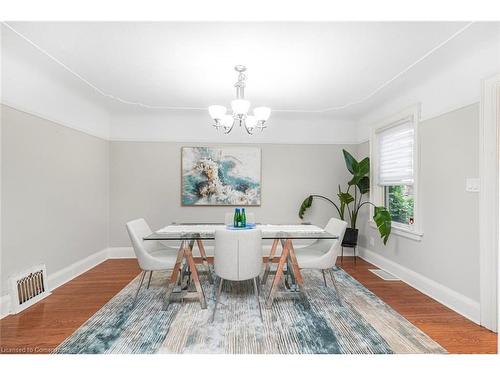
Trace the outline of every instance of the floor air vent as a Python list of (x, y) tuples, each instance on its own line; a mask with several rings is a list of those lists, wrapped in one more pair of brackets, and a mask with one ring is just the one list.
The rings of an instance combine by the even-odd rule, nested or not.
[(44, 298), (50, 294), (48, 290), (47, 284), (46, 269), (45, 265), (38, 265), (11, 277), (10, 279), (11, 289), (10, 293), (11, 299), (11, 312), (15, 314), (23, 310)]

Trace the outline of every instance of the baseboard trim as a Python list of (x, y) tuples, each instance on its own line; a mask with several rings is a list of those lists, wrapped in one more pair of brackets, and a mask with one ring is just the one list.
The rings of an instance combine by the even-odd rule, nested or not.
[(89, 256), (66, 267), (60, 270), (48, 275), (48, 282), (49, 290), (53, 290), (73, 279), (85, 272), (101, 263), (107, 259), (107, 250), (106, 248)]
[(373, 251), (362, 247), (358, 247), (360, 257), (370, 263), (393, 274), (398, 277), (404, 282), (409, 285), (477, 324), (480, 324), (480, 306), (479, 302), (473, 300), (429, 278), (407, 268), (393, 261), (388, 259)]
[[(82, 274), (108, 259), (108, 248), (105, 248), (89, 256), (53, 273), (47, 273), (47, 282), (49, 291), (52, 291)], [(0, 319), (11, 314), (11, 302), (10, 295), (7, 294), (0, 297)]]
[(10, 315), (10, 296), (11, 295), (7, 294), (0, 297), (0, 319), (4, 318), (6, 316)]
[[(393, 274), (409, 285), (474, 322), (479, 325), (480, 317), (480, 308), (479, 303), (414, 271), (400, 265), (368, 249), (362, 247), (358, 247), (357, 255), (368, 262)], [(132, 247), (110, 247), (93, 254), (62, 269), (54, 273), (48, 275), (48, 286), (51, 291), (68, 282), (85, 272), (108, 259), (113, 259), (136, 258)], [(8, 294), (0, 297), (0, 319), (10, 314), (10, 297)], [(345, 249), (344, 254), (347, 256), (352, 255), (351, 249)]]
[(115, 259), (132, 258), (136, 258), (134, 251), (132, 247), (111, 247), (107, 249), (107, 255), (108, 259)]

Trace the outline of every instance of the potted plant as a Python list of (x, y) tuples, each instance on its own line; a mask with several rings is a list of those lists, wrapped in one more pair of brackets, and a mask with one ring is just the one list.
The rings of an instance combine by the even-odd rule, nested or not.
[(363, 198), (369, 192), (370, 186), (369, 174), (370, 170), (370, 162), (368, 157), (358, 162), (351, 154), (344, 149), (343, 153), (347, 169), (351, 173), (352, 178), (347, 184), (345, 191), (342, 191), (339, 184), (337, 196), (340, 204), (336, 204), (332, 199), (318, 194), (313, 194), (307, 197), (302, 203), (299, 210), (299, 216), (302, 220), (306, 211), (311, 206), (314, 198), (319, 198), (327, 201), (335, 207), (341, 220), (345, 220), (346, 214), (348, 217), (348, 222), (349, 226), (346, 230), (343, 240), (343, 245), (351, 246), (356, 246), (358, 235), (357, 222), (359, 211), (364, 205), (370, 205), (374, 206), (374, 214), (373, 219), (376, 224), (382, 240), (386, 244), (391, 232), (391, 216), (388, 210), (383, 206), (377, 206)]

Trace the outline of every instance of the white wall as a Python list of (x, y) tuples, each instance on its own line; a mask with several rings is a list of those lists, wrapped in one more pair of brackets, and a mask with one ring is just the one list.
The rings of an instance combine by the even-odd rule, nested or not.
[[(233, 207), (182, 207), (180, 202), (181, 184), (180, 177), (181, 147), (188, 144), (161, 142), (111, 142), (110, 149), (110, 246), (131, 246), (125, 228), (125, 222), (143, 216), (150, 224), (152, 228), (157, 229), (173, 221), (200, 222), (224, 222), (224, 213), (233, 211)], [(348, 175), (342, 155), (342, 147), (354, 152), (355, 145), (292, 145), (262, 144), (261, 148), (262, 152), (262, 203), (260, 207), (249, 207), (247, 211), (256, 213), (256, 221), (274, 223), (299, 223), (298, 210), (302, 200), (312, 193), (334, 196), (338, 184), (345, 184), (348, 179)], [(304, 219), (323, 226), (334, 213), (334, 208), (318, 200)]]
[(267, 129), (249, 136), (243, 128), (235, 127), (231, 133), (226, 135), (217, 132), (215, 128), (211, 126), (212, 121), (207, 111), (150, 111), (146, 113), (133, 112), (113, 115), (111, 119), (111, 139), (126, 141), (153, 141), (186, 142), (237, 143), (272, 143), (305, 144), (337, 144), (356, 143), (356, 127), (354, 122), (345, 120), (336, 119), (326, 114), (296, 113), (288, 113), (278, 112), (272, 113)]
[[(497, 39), (492, 42), (487, 43), (481, 48), (466, 56), (456, 60), (436, 70), (433, 75), (427, 76), (419, 81), (409, 89), (398, 91), (396, 85), (380, 95), (386, 95), (385, 101), (365, 113), (359, 120), (357, 126), (357, 142), (364, 142), (369, 139), (371, 126), (383, 119), (401, 111), (401, 110), (417, 103), (421, 103), (421, 119), (425, 120), (480, 101), (480, 81), (500, 72), (500, 44), (498, 35)], [(403, 85), (405, 80), (404, 75), (401, 79)]]
[(8, 277), (29, 267), (42, 263), (46, 264), (49, 275), (108, 247), (108, 158), (109, 142), (5, 106), (1, 106), (2, 124), (2, 177), (1, 214), (2, 218), (1, 271), (2, 294), (6, 293)]
[[(477, 177), (477, 105), (456, 109), (478, 102), (480, 94), (480, 80), (499, 71), (499, 43), (489, 43), (440, 67), (425, 75), (427, 61), (418, 66), (421, 75), (405, 75), (375, 96), (373, 103), (364, 103), (360, 121), (341, 119), (334, 113), (316, 114), (272, 113), (268, 130), (251, 138), (238, 129), (228, 136), (218, 135), (210, 125), (209, 115), (202, 111), (144, 112), (136, 109), (129, 111), (105, 100), (89, 87), (23, 40), (13, 35), (2, 26), (2, 103), (41, 117), (31, 116), (4, 106), (2, 124), (2, 276), (35, 261), (47, 261), (49, 273), (107, 246), (130, 246), (124, 228), (125, 221), (142, 215), (156, 228), (172, 220), (211, 219), (222, 216), (225, 208), (184, 208), (180, 206), (179, 158), (181, 144), (261, 143), (263, 150), (263, 206), (256, 209), (257, 217), (264, 221), (286, 221), (297, 216), (297, 209), (303, 197), (311, 192), (333, 194), (337, 183), (344, 183), (347, 178), (340, 151), (344, 143), (361, 156), (368, 153), (367, 143), (354, 148), (353, 143), (367, 141), (372, 123), (417, 102), (422, 103), (422, 171), (424, 238), (419, 243), (393, 236), (386, 248), (379, 244), (376, 232), (365, 226), (361, 231), (360, 243), (363, 247), (398, 266), (415, 271), (444, 288), (458, 300), (456, 307), (473, 317), (477, 310), (478, 292), (477, 224), (476, 196), (463, 191), (465, 177)], [(331, 213), (329, 206), (317, 202), (307, 219), (322, 225)], [(27, 243), (16, 232), (31, 227), (38, 228)], [(64, 231), (53, 244), (47, 235), (62, 226)], [(67, 127), (113, 141), (108, 142), (73, 131)], [(111, 192), (109, 205), (102, 200), (107, 198), (108, 176)], [(369, 236), (375, 237), (375, 246), (369, 246)], [(440, 173), (451, 165), (454, 173)], [(58, 199), (62, 197), (74, 202), (75, 206)], [(440, 195), (433, 194), (444, 187), (448, 190)], [(81, 168), (83, 175), (72, 174)], [(59, 174), (61, 165), (67, 174)], [(74, 232), (77, 227), (84, 228), (82, 232)], [(351, 114), (362, 107), (353, 107)], [(35, 183), (28, 179), (37, 176)]]
[[(419, 173), (420, 185), (421, 216), (423, 236), (420, 242), (392, 234), (386, 246), (381, 242), (377, 230), (369, 226), (367, 222), (368, 214), (366, 209), (360, 221), (360, 243), (362, 256), (397, 274), (427, 293), (472, 319), (478, 321), (479, 305), (479, 252), (478, 193), (465, 192), (465, 178), (470, 177), (478, 177), (479, 169), (479, 112), (477, 103), (422, 122), (419, 126), (420, 158), (420, 168)], [(358, 154), (360, 157), (369, 155), (368, 142), (358, 145)], [(370, 245), (370, 239), (375, 243)]]
[(108, 111), (103, 107), (98, 94), (77, 78), (36, 49), (26, 41), (15, 35), (2, 24), (1, 29), (2, 46), (1, 51), (2, 66), (1, 95), (1, 103), (83, 132), (103, 138), (109, 138), (109, 118)]

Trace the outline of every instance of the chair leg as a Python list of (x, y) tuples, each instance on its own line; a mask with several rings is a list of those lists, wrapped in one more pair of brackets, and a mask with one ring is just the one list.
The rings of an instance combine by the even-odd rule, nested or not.
[(257, 303), (259, 310), (261, 320), (263, 323), (263, 318), (262, 313), (259, 296), (259, 285), (258, 287), (259, 282), (258, 277), (257, 277), (253, 279), (255, 296), (256, 296)]
[(215, 318), (216, 311), (218, 303), (222, 289), (224, 279), (220, 278), (219, 285), (217, 290), (215, 304), (212, 316), (211, 322), (213, 322)]
[(342, 245), (341, 250), (341, 264), (343, 264), (343, 255), (344, 249)]
[(134, 300), (134, 304), (135, 304), (141, 287), (145, 277), (146, 273), (146, 271), (142, 271), (140, 282), (137, 290), (135, 296)]
[(153, 271), (150, 271), (149, 279), (148, 280), (147, 289), (149, 289), (151, 281)]
[(354, 264), (356, 264), (356, 246), (353, 247), (354, 255)]
[(342, 298), (336, 282), (336, 280), (332, 269), (329, 269), (330, 277), (331, 275), (332, 282), (336, 291), (338, 301), (341, 307), (342, 306), (343, 306), (342, 302)]
[(321, 270), (322, 272), (323, 277), (324, 281), (324, 284), (326, 288), (327, 286), (326, 278), (325, 271), (326, 270)]

